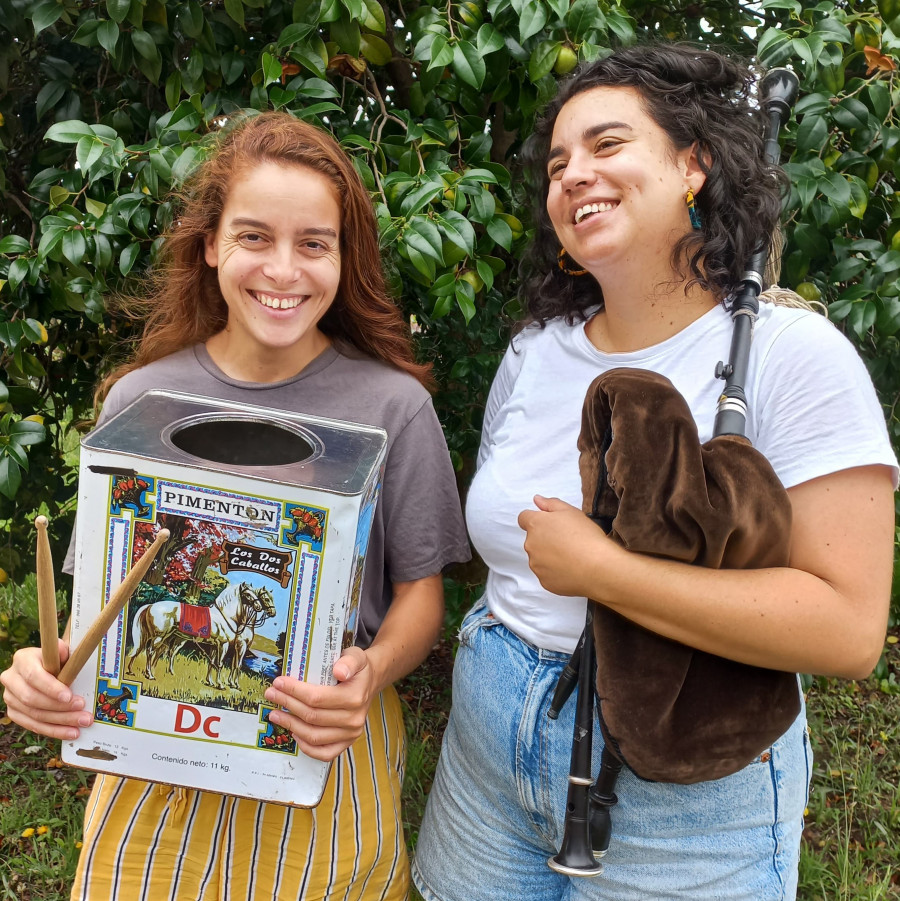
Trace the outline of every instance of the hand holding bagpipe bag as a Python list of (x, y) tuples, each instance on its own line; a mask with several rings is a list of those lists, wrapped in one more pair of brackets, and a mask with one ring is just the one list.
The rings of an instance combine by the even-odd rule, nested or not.
[[(611, 538), (630, 551), (713, 568), (758, 568), (787, 566), (790, 552), (791, 508), (787, 494), (768, 462), (744, 437), (723, 434), (701, 445), (694, 420), (684, 398), (665, 377), (645, 370), (613, 369), (595, 379), (586, 395), (579, 446), (584, 511), (607, 528)], [(598, 604), (593, 616), (601, 729), (608, 747), (642, 779), (690, 784), (724, 777), (743, 768), (785, 732), (801, 710), (796, 675), (735, 662), (665, 638)]]

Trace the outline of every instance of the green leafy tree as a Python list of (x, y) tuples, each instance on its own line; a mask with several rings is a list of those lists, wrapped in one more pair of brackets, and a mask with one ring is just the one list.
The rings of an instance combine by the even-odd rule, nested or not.
[(900, 0), (837, 2), (684, 0), (305, 0), (103, 0), (0, 0), (0, 349), (5, 370), (0, 389), (0, 515), (11, 533), (0, 566), (16, 570), (31, 542), (27, 521), (41, 507), (63, 541), (73, 511), (72, 426), (90, 417), (92, 392), (103, 365), (131, 335), (133, 326), (109, 316), (104, 300), (146, 269), (173, 214), (165, 195), (180, 184), (204, 153), (203, 137), (238, 108), (285, 109), (331, 130), (353, 158), (376, 204), (386, 260), (425, 359), (432, 359), (441, 389), (437, 401), (455, 463), (465, 479), (475, 450), (486, 391), (507, 336), (503, 317), (516, 314), (516, 260), (527, 239), (527, 202), (514, 161), (538, 109), (552, 95), (556, 78), (613, 47), (647, 37), (685, 38), (740, 53), (768, 65), (791, 65), (802, 75), (802, 97), (783, 139), (791, 180), (783, 283), (829, 305), (831, 316), (854, 337), (871, 366), (897, 438), (900, 313), (900, 226), (894, 224), (900, 151), (895, 64), (900, 55)]

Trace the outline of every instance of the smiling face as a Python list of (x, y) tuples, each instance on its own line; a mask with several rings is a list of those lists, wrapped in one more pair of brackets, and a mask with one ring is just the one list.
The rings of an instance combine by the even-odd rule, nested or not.
[(340, 240), (341, 210), (333, 185), (325, 176), (304, 166), (263, 162), (240, 174), (231, 185), (218, 227), (205, 242), (205, 261), (217, 270), (219, 287), (229, 311), (226, 327), (206, 343), (213, 360), (230, 376), (247, 381), (277, 381), (297, 373), (328, 346), (329, 340), (316, 326), (333, 302), (339, 287), (341, 270)]
[(645, 111), (639, 92), (631, 87), (597, 87), (573, 96), (562, 108), (555, 122), (547, 162), (549, 180), (547, 211), (560, 242), (574, 260), (590, 271), (603, 285), (614, 264), (663, 280), (672, 278), (672, 248), (691, 228), (685, 197), (688, 188), (697, 193), (705, 181), (692, 147), (677, 152), (666, 134)]

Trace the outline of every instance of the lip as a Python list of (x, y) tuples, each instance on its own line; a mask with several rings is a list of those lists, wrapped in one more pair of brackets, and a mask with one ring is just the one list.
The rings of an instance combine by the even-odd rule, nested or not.
[(571, 222), (576, 226), (583, 222), (587, 216), (593, 213), (608, 213), (615, 209), (618, 205), (620, 201), (608, 199), (598, 199), (580, 203), (573, 211), (571, 217)]
[(248, 293), (253, 297), (256, 302), (270, 310), (281, 311), (291, 311), (296, 309), (304, 304), (309, 299), (309, 295), (304, 295), (289, 293), (256, 291), (248, 289)]

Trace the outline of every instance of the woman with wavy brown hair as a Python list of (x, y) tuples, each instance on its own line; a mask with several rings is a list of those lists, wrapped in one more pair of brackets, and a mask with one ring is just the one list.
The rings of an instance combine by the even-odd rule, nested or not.
[[(537, 205), (536, 236), (526, 260), (525, 319), (498, 371), (487, 404), (478, 469), (466, 501), (470, 536), (489, 568), (484, 598), (463, 622), (454, 672), (453, 707), (416, 852), (413, 877), (426, 901), (539, 899), (543, 901), (786, 901), (796, 894), (799, 848), (811, 761), (802, 702), (794, 679), (796, 717), (771, 745), (718, 779), (647, 781), (626, 765), (618, 778), (609, 851), (590, 879), (547, 864), (563, 843), (575, 703), (569, 700), (555, 722), (547, 717), (557, 683), (583, 630), (587, 597), (641, 629), (706, 653), (760, 668), (858, 678), (872, 671), (882, 647), (889, 603), (897, 467), (875, 392), (854, 348), (825, 318), (805, 309), (762, 303), (756, 319), (745, 388), (750, 410), (746, 433), (786, 488), (792, 517), (788, 565), (756, 569), (712, 569), (625, 549), (583, 513), (578, 443), (586, 390), (609, 370), (646, 370), (671, 381), (702, 443), (711, 438), (721, 384), (715, 363), (728, 359), (733, 328), (728, 304), (752, 252), (772, 235), (780, 209), (779, 184), (763, 161), (763, 130), (752, 73), (723, 55), (679, 44), (624, 48), (585, 66), (564, 84), (539, 123), (529, 155)], [(717, 718), (712, 730), (753, 731), (737, 714), (732, 722)], [(670, 490), (652, 498), (676, 518), (679, 499)], [(592, 773), (599, 771), (604, 736), (594, 727)], [(634, 652), (629, 665), (643, 677), (656, 663)], [(651, 415), (640, 393), (629, 404), (637, 419)], [(640, 481), (616, 488), (645, 498), (650, 493)], [(674, 425), (658, 421), (659, 444)]]
[[(425, 658), (439, 632), (443, 614), (442, 569), (468, 557), (452, 466), (425, 384), (429, 370), (414, 361), (407, 330), (384, 285), (374, 210), (353, 165), (330, 136), (286, 113), (266, 113), (230, 122), (184, 190), (143, 301), (129, 304), (132, 315), (146, 315), (146, 327), (133, 360), (113, 372), (100, 386), (104, 421), (148, 389), (167, 389), (382, 427), (389, 436), (382, 491), (373, 519), (360, 604), (356, 646), (346, 649), (333, 666), (335, 686), (318, 686), (280, 675), (266, 693), (273, 723), (290, 731), (305, 755), (334, 762), (320, 806), (306, 810), (112, 776), (98, 775), (86, 812), (84, 841), (72, 897), (81, 901), (151, 899), (210, 901), (214, 899), (406, 899), (410, 879), (399, 807), (406, 743), (399, 698), (391, 685)], [(23, 727), (60, 739), (72, 739), (93, 721), (82, 700), (42, 669), (39, 648), (17, 651), (12, 667), (1, 675), (9, 716)], [(60, 660), (68, 657), (68, 642), (60, 641)]]

